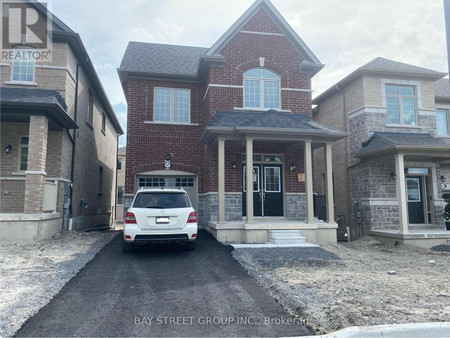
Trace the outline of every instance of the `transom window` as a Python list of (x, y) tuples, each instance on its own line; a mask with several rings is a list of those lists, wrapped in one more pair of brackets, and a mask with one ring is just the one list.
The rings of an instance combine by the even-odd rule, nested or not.
[(12, 71), (12, 81), (29, 82), (34, 82), (34, 77), (35, 61), (33, 57), (33, 50), (14, 50), (14, 57)]
[(450, 115), (448, 110), (437, 110), (436, 113), (436, 117), (437, 135), (442, 136), (450, 136)]
[(265, 68), (254, 68), (243, 73), (244, 83), (244, 107), (248, 108), (269, 109), (273, 108), (280, 109), (280, 76), (277, 74)]
[(154, 122), (181, 123), (190, 123), (190, 89), (157, 88), (156, 88), (154, 90)]
[(387, 114), (387, 124), (412, 125), (416, 125), (415, 97), (415, 91), (413, 86), (391, 85), (385, 85), (386, 94)]

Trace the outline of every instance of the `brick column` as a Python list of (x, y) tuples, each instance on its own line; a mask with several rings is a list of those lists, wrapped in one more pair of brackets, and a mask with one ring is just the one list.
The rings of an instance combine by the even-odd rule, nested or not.
[(26, 176), (24, 213), (29, 214), (33, 214), (42, 213), (45, 181), (46, 173), (45, 171), (46, 167), (47, 141), (48, 131), (48, 119), (44, 116), (30, 116), (28, 153), (28, 158)]

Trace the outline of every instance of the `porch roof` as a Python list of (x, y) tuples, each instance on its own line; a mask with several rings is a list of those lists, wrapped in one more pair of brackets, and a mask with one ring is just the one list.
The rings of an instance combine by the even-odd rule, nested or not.
[(429, 134), (423, 133), (403, 133), (381, 132), (375, 132), (367, 141), (363, 143), (363, 146), (359, 153), (355, 154), (357, 158), (370, 157), (401, 151), (410, 154), (422, 154), (439, 157), (450, 157), (450, 144), (448, 144), (442, 139), (433, 137)]
[(245, 111), (217, 111), (211, 120), (202, 137), (202, 143), (209, 144), (214, 143), (218, 137), (223, 137), (226, 139), (244, 139), (246, 136), (261, 140), (295, 141), (308, 140), (319, 142), (335, 141), (345, 137), (349, 134), (344, 132), (313, 121), (307, 115), (288, 113), (284, 113), (274, 110), (270, 110), (265, 112)]
[(0, 100), (2, 115), (2, 120), (10, 121), (25, 120), (31, 115), (44, 115), (61, 127), (69, 129), (77, 129), (78, 125), (73, 120), (66, 112), (67, 107), (64, 101), (57, 91), (53, 90), (42, 89), (14, 88), (2, 87), (0, 91)]

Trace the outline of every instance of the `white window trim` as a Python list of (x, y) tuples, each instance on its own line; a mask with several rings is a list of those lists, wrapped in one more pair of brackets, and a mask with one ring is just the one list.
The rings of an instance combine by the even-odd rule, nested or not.
[[(191, 90), (188, 88), (180, 88), (160, 87), (154, 87), (153, 94), (153, 121), (148, 121), (157, 124), (191, 125)], [(156, 121), (155, 118), (155, 113), (156, 99), (155, 101), (156, 93), (156, 89), (169, 89), (170, 91), (170, 109), (169, 113), (170, 117), (170, 121)], [(186, 122), (175, 122), (174, 119), (174, 90), (187, 91), (188, 93), (188, 121)], [(147, 122), (146, 120), (145, 123)]]
[(415, 105), (415, 110), (416, 124), (412, 125), (404, 124), (403, 121), (403, 108), (399, 100), (400, 116), (400, 124), (391, 124), (387, 123), (388, 127), (389, 126), (401, 127), (408, 128), (421, 126), (419, 124), (419, 112), (422, 108), (421, 83), (418, 81), (401, 80), (391, 79), (381, 79), (382, 106), (386, 108), (386, 117), (387, 115), (387, 99), (388, 95), (386, 93), (386, 85), (409, 86), (413, 87), (414, 91)]
[[(281, 173), (282, 175), (281, 169), (283, 169), (279, 166), (264, 166), (264, 192), (270, 192), (268, 193), (277, 192), (281, 192)], [(269, 169), (277, 169), (278, 171), (278, 190), (267, 190), (267, 179), (266, 170)]]
[(450, 136), (450, 105), (449, 105), (445, 107), (436, 107), (436, 124), (437, 122), (437, 111), (446, 111), (447, 115), (447, 134), (438, 134), (437, 131), (437, 125), (436, 128), (436, 133), (437, 137), (444, 138), (449, 138)]
[[(36, 68), (36, 64), (34, 61), (33, 72), (33, 77), (32, 81), (25, 81), (15, 80), (13, 79), (14, 69), (14, 65), (15, 59), (14, 57), (10, 64), (10, 81), (4, 82), (7, 84), (27, 85), (36, 86), (37, 84), (35, 81), (35, 76), (36, 76), (35, 72)], [(16, 51), (27, 51), (30, 49), (15, 49), (14, 51), (14, 55)]]
[[(258, 188), (257, 190), (253, 190), (254, 194), (256, 192), (260, 192), (261, 190), (260, 180), (261, 178), (260, 167), (258, 166), (253, 166), (253, 171), (257, 171), (258, 173), (258, 181), (257, 179)], [(243, 192), (246, 192), (246, 183), (247, 185), (246, 176), (246, 164), (244, 164), (242, 168), (243, 168), (243, 175), (242, 173), (243, 181)], [(255, 183), (254, 181), (253, 183)], [(256, 169), (258, 170), (255, 170)], [(253, 182), (253, 179), (252, 180)]]
[(408, 181), (408, 180), (417, 182), (418, 190), (419, 190), (418, 194), (419, 200), (411, 200), (409, 199), (409, 195), (408, 186), (407, 189), (406, 193), (407, 197), (407, 202), (416, 203), (420, 203), (422, 202), (422, 198), (421, 193), (422, 195), (422, 189), (420, 183), (420, 179), (418, 178), (410, 177), (406, 177), (406, 186)]
[[(17, 166), (19, 174), (20, 173), (25, 173), (25, 171), (28, 170), (28, 164), (26, 170), (23, 170), (20, 169), (21, 155), (22, 148), (24, 147), (21, 143), (21, 138), (26, 137), (28, 138), (28, 143), (27, 147), (29, 151), (29, 135), (21, 135), (19, 136), (18, 145)], [(28, 161), (28, 156), (27, 158), (27, 163)], [(29, 153), (28, 154), (29, 156)]]
[[(265, 69), (275, 74), (280, 78), (278, 79), (266, 79), (247, 77), (243, 76), (242, 78), (243, 96), (243, 108), (250, 109), (254, 109), (263, 110), (265, 111), (273, 109), (277, 110), (281, 110), (281, 100), (282, 102), (281, 93), (281, 76), (276, 72), (271, 69), (270, 69), (263, 67), (257, 67), (249, 69), (245, 72), (252, 70), (253, 69)], [(260, 106), (258, 107), (246, 107), (245, 104), (245, 80), (259, 81), (260, 83)], [(279, 107), (269, 108), (265, 108), (264, 105), (264, 87), (263, 83), (266, 82), (278, 82)]]

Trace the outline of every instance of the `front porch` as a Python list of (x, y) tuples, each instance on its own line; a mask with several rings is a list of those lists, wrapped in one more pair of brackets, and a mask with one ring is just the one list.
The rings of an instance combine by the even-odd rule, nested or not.
[(365, 230), (365, 234), (369, 234), (384, 242), (395, 243), (404, 243), (426, 248), (430, 248), (436, 245), (447, 244), (450, 239), (450, 232), (444, 227), (443, 210), (445, 203), (443, 199), (443, 190), (445, 178), (441, 173), (441, 167), (448, 159), (448, 145), (443, 141), (426, 134), (382, 133), (377, 132), (367, 141), (358, 156), (361, 160), (354, 170), (353, 181), (358, 183), (363, 175), (366, 183), (362, 186), (353, 185), (355, 191), (362, 191), (365, 195), (358, 197), (360, 218)]
[(77, 124), (70, 118), (66, 111), (67, 107), (58, 93), (53, 90), (14, 88), (1, 88), (1, 137), (0, 146), (3, 152), (0, 170), (0, 184), (2, 192), (0, 198), (0, 236), (3, 241), (22, 242), (38, 241), (44, 239), (49, 238), (62, 229), (62, 224), (64, 197), (67, 186), (70, 182), (64, 175), (67, 163), (62, 160), (69, 158), (63, 143), (66, 138), (65, 130), (78, 128)]
[(316, 222), (308, 223), (300, 221), (290, 221), (282, 218), (278, 219), (270, 218), (255, 218), (253, 223), (248, 223), (244, 220), (240, 221), (233, 221), (221, 223), (217, 222), (209, 222), (204, 228), (209, 232), (219, 241), (225, 243), (269, 243), (269, 232), (273, 230), (299, 230), (304, 237), (307, 243), (323, 245), (335, 243), (337, 242), (336, 232), (338, 224), (334, 223)]
[(419, 229), (415, 229), (410, 227), (408, 233), (400, 233), (395, 230), (371, 231), (368, 233), (382, 242), (390, 244), (394, 244), (397, 242), (403, 244), (407, 244), (416, 246), (428, 249), (435, 246), (440, 245), (450, 245), (450, 232), (440, 228)]
[[(214, 156), (217, 155), (217, 172), (212, 172), (211, 182), (217, 181), (217, 193), (210, 191), (205, 198), (204, 227), (221, 242), (248, 243), (268, 243), (270, 231), (299, 230), (309, 243), (323, 244), (336, 243), (337, 239), (334, 211), (331, 144), (336, 140), (343, 138), (347, 134), (310, 121), (306, 115), (281, 113), (274, 111), (268, 112), (216, 112), (202, 139), (203, 143), (211, 146)], [(312, 151), (318, 147), (324, 147), (325, 154), (326, 222), (319, 222), (314, 216), (313, 164)], [(242, 176), (236, 175), (236, 168), (242, 169)], [(225, 164), (232, 162), (231, 168)]]

